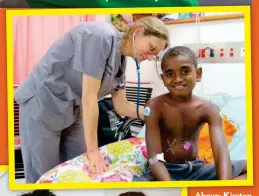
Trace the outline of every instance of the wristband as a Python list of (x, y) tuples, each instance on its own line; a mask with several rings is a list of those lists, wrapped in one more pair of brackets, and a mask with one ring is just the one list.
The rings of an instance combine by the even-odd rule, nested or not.
[(149, 163), (152, 165), (157, 163), (160, 162), (166, 162), (164, 159), (164, 153), (159, 153), (161, 154), (158, 154), (149, 159)]

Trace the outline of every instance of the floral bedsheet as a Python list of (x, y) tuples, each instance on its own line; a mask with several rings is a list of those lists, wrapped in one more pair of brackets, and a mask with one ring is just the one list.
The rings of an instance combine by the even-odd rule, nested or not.
[(144, 138), (131, 138), (129, 139), (109, 144), (100, 148), (101, 152), (105, 159), (109, 164), (108, 169), (105, 173), (101, 175), (97, 175), (95, 171), (91, 171), (89, 167), (89, 163), (86, 154), (83, 154), (73, 159), (63, 163), (57, 166), (43, 175), (36, 183), (71, 183), (94, 182), (129, 182), (133, 181), (141, 176), (146, 167), (147, 161), (147, 153), (146, 146)]
[[(86, 154), (82, 154), (82, 155), (61, 164), (51, 170), (45, 174), (39, 179), (37, 183), (71, 183), (94, 182), (129, 182), (137, 180), (143, 173), (147, 168), (147, 152), (145, 140), (144, 138), (131, 138), (129, 139), (109, 144), (100, 148), (101, 152), (103, 156), (108, 163), (108, 171), (101, 175), (97, 175), (95, 171), (91, 171), (89, 167), (89, 163)], [(210, 142), (209, 131), (208, 126), (205, 125), (202, 129), (199, 141), (199, 157), (203, 158), (207, 162), (213, 162), (213, 155), (211, 146)], [(228, 119), (225, 114), (223, 117), (223, 128), (228, 144), (232, 141), (233, 135), (238, 129), (235, 124)]]

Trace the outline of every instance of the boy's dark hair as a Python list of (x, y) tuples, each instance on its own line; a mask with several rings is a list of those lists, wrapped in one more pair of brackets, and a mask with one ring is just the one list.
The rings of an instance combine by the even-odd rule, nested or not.
[(147, 196), (145, 194), (141, 192), (136, 192), (131, 191), (123, 193), (122, 193), (119, 195), (117, 196)]
[(194, 64), (195, 68), (197, 68), (197, 59), (195, 54), (190, 48), (183, 46), (177, 46), (173, 47), (167, 50), (163, 56), (161, 64), (161, 68), (163, 69), (163, 65), (166, 60), (171, 57), (176, 57), (182, 55), (182, 56), (186, 56), (191, 58)]
[(57, 196), (49, 190), (36, 190), (30, 193), (25, 193), (19, 196)]

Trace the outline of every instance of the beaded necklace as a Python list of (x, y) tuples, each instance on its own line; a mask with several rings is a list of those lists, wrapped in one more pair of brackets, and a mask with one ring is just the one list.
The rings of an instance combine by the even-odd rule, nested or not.
[[(182, 146), (185, 151), (189, 151), (191, 147), (191, 142), (186, 139), (188, 139), (187, 134), (186, 127), (187, 127), (185, 122), (184, 119), (186, 119), (183, 111), (180, 110), (180, 108), (177, 108), (181, 111), (182, 123), (182, 128), (183, 132), (181, 140)], [(168, 152), (170, 149), (174, 155), (174, 153), (173, 148), (172, 148), (176, 141), (176, 137), (172, 143), (171, 144), (167, 138), (167, 142), (169, 146), (169, 147), (166, 151)]]

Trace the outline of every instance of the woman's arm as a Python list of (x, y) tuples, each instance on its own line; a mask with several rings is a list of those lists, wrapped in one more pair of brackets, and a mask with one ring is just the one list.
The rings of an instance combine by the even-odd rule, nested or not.
[(87, 153), (89, 161), (90, 167), (91, 168), (95, 166), (96, 168), (97, 173), (102, 174), (107, 169), (107, 165), (105, 161), (101, 155), (99, 151), (98, 145), (98, 141), (97, 128), (99, 115), (98, 100), (98, 93), (100, 88), (101, 82), (101, 80), (92, 77), (85, 74), (83, 74), (82, 99), (83, 121), (84, 130), (87, 149)]
[(93, 151), (97, 149), (98, 149), (97, 128), (99, 115), (98, 100), (98, 93), (100, 88), (101, 82), (101, 80), (91, 77), (83, 73), (82, 97), (82, 101), (83, 119), (83, 123), (84, 129), (87, 148), (87, 151)]
[[(106, 62), (110, 54), (112, 46), (112, 36), (110, 32), (101, 27), (99, 23), (89, 25), (88, 23), (82, 23), (79, 27), (79, 32), (76, 28), (71, 34), (75, 47), (74, 68), (82, 73), (82, 100), (83, 122), (85, 137), (86, 144), (87, 148), (87, 155), (89, 160), (90, 168), (95, 166), (98, 173), (103, 173), (106, 169), (106, 164), (104, 159), (99, 151), (98, 146), (97, 129), (99, 116), (98, 105), (98, 96), (101, 85), (101, 81), (105, 70)], [(87, 31), (81, 32), (84, 27)]]
[[(116, 113), (117, 113), (122, 116), (126, 116), (132, 118), (137, 118), (137, 114), (136, 111), (137, 105), (133, 103), (128, 101), (126, 97), (126, 90), (124, 89), (120, 89), (119, 91), (113, 94), (112, 95), (112, 99), (113, 103)], [(144, 108), (143, 106), (139, 106), (139, 115), (142, 120), (144, 120)]]

